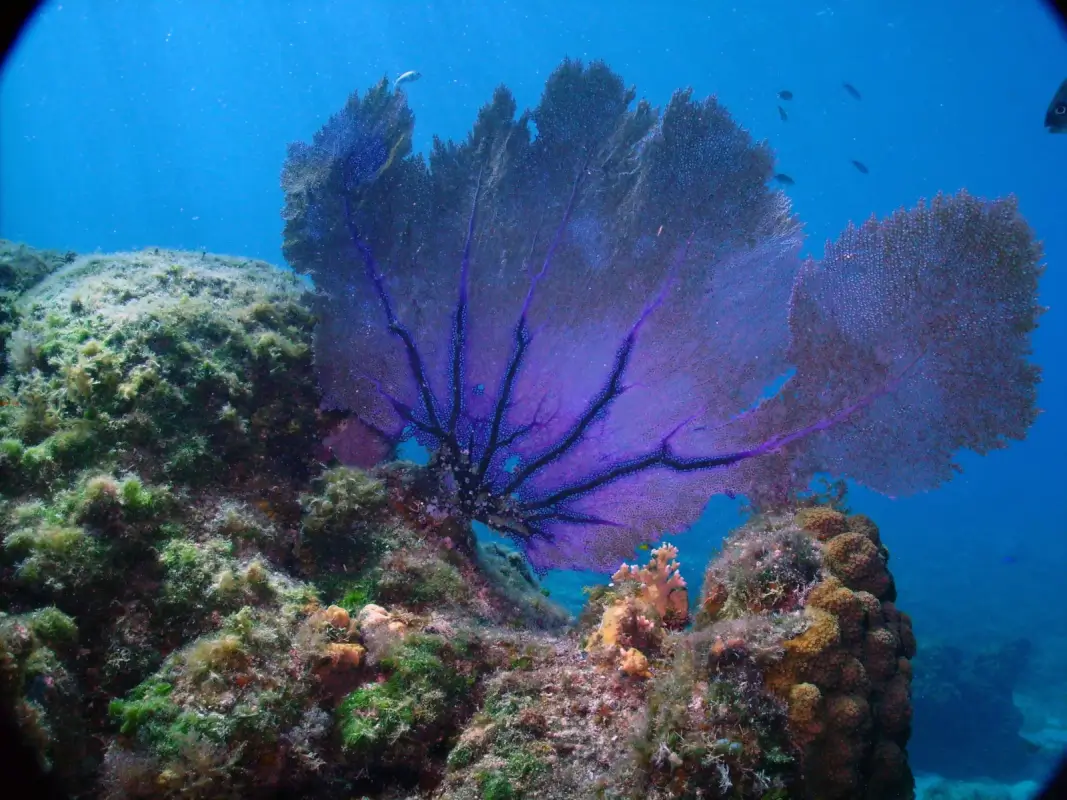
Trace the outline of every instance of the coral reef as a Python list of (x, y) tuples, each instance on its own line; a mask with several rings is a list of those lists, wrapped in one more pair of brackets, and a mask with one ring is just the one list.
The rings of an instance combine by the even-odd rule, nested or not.
[[(910, 625), (892, 606), (885, 549), (871, 520), (810, 501), (794, 515), (764, 515), (731, 537), (708, 569), (694, 631), (686, 630), (690, 604), (673, 545), (660, 545), (645, 562), (618, 567), (611, 584), (593, 591), (578, 628), (550, 601), (522, 552), (473, 538), (468, 520), (437, 500), (433, 471), (396, 461), (365, 471), (331, 463), (313, 473), (314, 441), (278, 460), (262, 441), (222, 454), (257, 452), (262, 471), (238, 471), (211, 482), (170, 468), (169, 417), (157, 445), (121, 438), (114, 416), (100, 414), (87, 429), (83, 458), (36, 472), (20, 460), (0, 514), (0, 701), (14, 713), (40, 761), (75, 794), (120, 798), (300, 795), (443, 800), (688, 797), (842, 796), (842, 787), (864, 778), (889, 797), (905, 797)], [(130, 257), (94, 257), (92, 269), (78, 258), (28, 294), (56, 283), (92, 308), (104, 275), (121, 273)], [(140, 306), (170, 302), (168, 284), (147, 266), (164, 299), (134, 299), (129, 315), (101, 305), (111, 331), (98, 342), (141, 341), (147, 326)], [(240, 309), (261, 290), (230, 287), (227, 302), (202, 311), (201, 330), (244, 324)], [(190, 285), (210, 285), (221, 266), (212, 258), (167, 254), (188, 266)], [(157, 375), (183, 375), (186, 350), (165, 347), (154, 356)], [(182, 438), (213, 437), (217, 418), (189, 408)], [(315, 398), (300, 392), (290, 400), (300, 425), (316, 425)], [(65, 399), (52, 407), (59, 432), (87, 409)], [(17, 394), (28, 380), (56, 380), (38, 366), (5, 376)], [(172, 405), (129, 406), (150, 430)], [(307, 312), (265, 316), (260, 338)], [(22, 322), (37, 330), (32, 312)]]
[(682, 629), (689, 620), (688, 592), (677, 561), (678, 549), (672, 545), (663, 545), (651, 552), (651, 560), (644, 568), (625, 564), (612, 576), (611, 591), (600, 594), (597, 601), (604, 609), (600, 625), (589, 638), (585, 648), (590, 652), (615, 653), (619, 656), (620, 671), (630, 676), (650, 677), (647, 655), (659, 652), (665, 632)]
[[(328, 793), (360, 781), (372, 791), (390, 771), (434, 774), (466, 713), (473, 713), (478, 680), (503, 657), (492, 636), (514, 637), (515, 628), (559, 629), (569, 618), (548, 600), (519, 553), (496, 545), (481, 546), (456, 521), (428, 506), (418, 491), (420, 472), (411, 465), (389, 464), (371, 473), (336, 466), (314, 475), (318, 395), (309, 369), (311, 320), (306, 293), (294, 278), (264, 265), (186, 253), (146, 251), (140, 254), (77, 258), (17, 299), (23, 315), (15, 334), (44, 348), (32, 361), (16, 365), (4, 378), (5, 397), (26, 399), (31, 386), (43, 387), (50, 432), (27, 438), (26, 409), (17, 403), (4, 407), (6, 469), (0, 517), (0, 697), (45, 765), (76, 795), (97, 790), (111, 797), (208, 797), (224, 789), (268, 796), (276, 789)], [(184, 444), (200, 439), (210, 445), (211, 458), (191, 471), (173, 468)], [(81, 438), (77, 459), (56, 460), (54, 443), (72, 430)], [(79, 364), (85, 367), (87, 395), (64, 378)], [(151, 369), (152, 380), (127, 397), (118, 390)], [(213, 395), (194, 378), (214, 373)]]
[[(341, 460), (366, 467), (387, 457), (405, 439), (430, 449), (435, 504), (519, 539), (535, 567), (613, 569), (638, 543), (687, 529), (716, 493), (745, 494), (760, 508), (787, 501), (819, 472), (851, 478), (886, 494), (922, 491), (953, 477), (958, 450), (987, 451), (1023, 437), (1033, 420), (1039, 369), (1029, 362), (1030, 336), (1042, 311), (1035, 301), (1042, 253), (1012, 199), (985, 201), (962, 192), (847, 229), (818, 262), (799, 258), (803, 236), (784, 193), (771, 187), (774, 155), (740, 128), (718, 102), (678, 90), (660, 113), (603, 64), (565, 60), (549, 77), (538, 106), (520, 114), (507, 87), (498, 88), (462, 142), (436, 140), (427, 158), (412, 152), (414, 118), (403, 93), (385, 81), (348, 101), (308, 142), (291, 144), (283, 170), (285, 258), (324, 290), (315, 299), (322, 321), (315, 341), (326, 407), (350, 412), (330, 441)], [(872, 547), (855, 538), (837, 543), (840, 559), (866, 563)], [(763, 393), (784, 375), (790, 376), (771, 398)]]
[[(0, 698), (40, 760), (76, 797), (136, 798), (299, 797), (442, 800), (913, 797), (908, 755), (914, 634), (896, 599), (877, 525), (844, 511), (842, 491), (800, 491), (824, 468), (884, 491), (924, 489), (948, 478), (956, 450), (986, 451), (1026, 434), (1038, 375), (1027, 358), (1041, 254), (1012, 200), (986, 202), (962, 193), (847, 230), (821, 262), (800, 262), (801, 232), (782, 193), (767, 188), (774, 160), (716, 104), (679, 91), (660, 115), (605, 66), (566, 62), (551, 75), (538, 108), (517, 117), (510, 92), (500, 88), (463, 144), (436, 142), (428, 163), (409, 152), (413, 119), (402, 94), (383, 84), (348, 103), (308, 145), (293, 145), (284, 169), (286, 258), (317, 285), (258, 261), (162, 250), (78, 257), (0, 246), (0, 329), (6, 350), (0, 388)], [(758, 515), (730, 537), (708, 567), (693, 630), (674, 546), (660, 545), (645, 566), (622, 564), (637, 544), (687, 527), (714, 492), (745, 493)], [(613, 585), (593, 590), (577, 625), (548, 598), (535, 573), (555, 564), (615, 569)], [(404, 437), (429, 449), (427, 466), (389, 460)], [(510, 536), (519, 549), (476, 539), (474, 521)], [(789, 372), (785, 388), (766, 399), (766, 385)]]

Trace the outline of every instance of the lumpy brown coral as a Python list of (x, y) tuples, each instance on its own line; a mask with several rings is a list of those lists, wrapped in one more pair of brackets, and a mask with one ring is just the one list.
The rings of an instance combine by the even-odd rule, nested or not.
[[(785, 704), (790, 738), (802, 765), (798, 795), (829, 799), (861, 797), (912, 798), (913, 781), (904, 749), (911, 729), (910, 660), (917, 648), (909, 617), (896, 608), (894, 583), (886, 566), (887, 554), (873, 521), (862, 515), (848, 516), (829, 507), (811, 507), (795, 513), (756, 519), (728, 539), (721, 556), (709, 565), (701, 606), (701, 622), (714, 630), (732, 619), (735, 626), (746, 614), (764, 618), (801, 615), (803, 628), (780, 642), (780, 656), (761, 673), (764, 689)], [(766, 596), (790, 598), (767, 608)], [(812, 549), (796, 536), (807, 536)]]
[(878, 597), (883, 596), (892, 585), (885, 564), (885, 558), (877, 545), (867, 536), (861, 533), (846, 532), (828, 539), (825, 546), (824, 556), (828, 569), (850, 589), (867, 591)]
[(841, 512), (827, 506), (816, 506), (798, 511), (796, 521), (800, 528), (815, 534), (821, 540), (829, 539), (848, 530), (848, 520)]

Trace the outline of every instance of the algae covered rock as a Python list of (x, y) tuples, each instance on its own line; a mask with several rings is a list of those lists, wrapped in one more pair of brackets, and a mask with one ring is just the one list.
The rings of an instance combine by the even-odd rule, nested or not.
[(76, 681), (63, 662), (64, 657), (69, 656), (78, 639), (78, 630), (72, 618), (54, 607), (44, 607), (34, 612), (15, 615), (0, 613), (0, 700), (13, 715), (21, 734), (36, 752), (41, 766), (54, 771), (67, 781), (77, 772), (85, 747), (85, 728)]
[[(27, 290), (49, 273), (74, 260), (77, 254), (39, 250), (20, 244), (0, 239), (0, 378), (7, 371), (10, 358), (7, 353), (7, 342), (17, 328), (21, 315), (17, 305), (19, 295)], [(17, 359), (23, 350), (23, 343), (16, 336), (12, 349), (12, 355)]]
[(6, 344), (10, 368), (0, 391), (0, 466), (7, 492), (43, 485), (90, 464), (135, 465), (148, 476), (191, 482), (226, 479), (250, 473), (306, 471), (315, 437), (317, 394), (310, 348), (314, 319), (305, 304), (308, 287), (293, 275), (259, 261), (154, 249), (133, 253), (80, 256), (51, 274), (17, 298), (18, 323)]

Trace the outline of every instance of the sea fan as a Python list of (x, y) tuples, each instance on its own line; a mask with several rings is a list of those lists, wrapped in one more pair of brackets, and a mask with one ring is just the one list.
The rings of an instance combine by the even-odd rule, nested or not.
[(695, 102), (689, 91), (676, 92), (661, 115), (604, 65), (565, 61), (550, 77), (538, 108), (518, 116), (510, 91), (499, 87), (463, 144), (435, 140), (428, 162), (410, 151), (414, 116), (385, 80), (361, 98), (355, 94), (308, 144), (292, 145), (284, 170), (286, 258), (296, 270), (312, 274), (321, 292), (317, 355), (325, 406), (353, 413), (335, 448), (354, 463), (373, 464), (410, 436), (432, 451), (431, 468), (456, 512), (520, 539), (535, 566), (612, 568), (638, 543), (689, 526), (713, 493), (743, 493), (766, 504), (783, 498), (824, 469), (889, 492), (932, 486), (950, 475), (953, 452), (965, 447), (982, 451), (1023, 435), (1032, 419), (1037, 372), (1025, 359), (1037, 315), (1038, 248), (1011, 200), (988, 203), (962, 194), (847, 231), (822, 262), (801, 261), (802, 233), (784, 194), (769, 187), (774, 158), (766, 144), (754, 143), (714, 98)]

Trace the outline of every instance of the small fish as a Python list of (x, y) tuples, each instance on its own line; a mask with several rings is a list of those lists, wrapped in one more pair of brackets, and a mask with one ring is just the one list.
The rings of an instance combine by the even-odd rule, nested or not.
[(788, 121), (788, 115), (786, 111), (780, 105), (777, 107), (782, 121)]
[(783, 100), (788, 101), (793, 99), (793, 95), (792, 91), (785, 89), (778, 92), (778, 97)]
[(787, 174), (783, 173), (778, 173), (773, 176), (772, 180), (784, 185), (788, 185), (790, 186), (795, 184), (795, 180)]
[(850, 83), (844, 82), (841, 87), (856, 100), (862, 100), (862, 97), (859, 91), (852, 85)]
[(1067, 79), (1060, 86), (1053, 98), (1047, 110), (1044, 123), (1051, 133), (1067, 133)]
[(395, 92), (402, 84), (417, 81), (422, 77), (420, 72), (414, 70), (410, 70), (400, 75), (394, 82), (393, 89)]
[(863, 163), (857, 160), (851, 160), (852, 165), (862, 174), (869, 174), (869, 170), (867, 166)]
[(642, 543), (637, 546), (637, 549), (643, 551), (649, 551), (650, 549), (650, 545), (646, 543)]
[(1031, 740), (1024, 737), (1019, 737), (1021, 740), (1021, 744), (1026, 751), (1031, 754), (1036, 754), (1041, 752), (1043, 748), (1040, 744), (1036, 743)]

